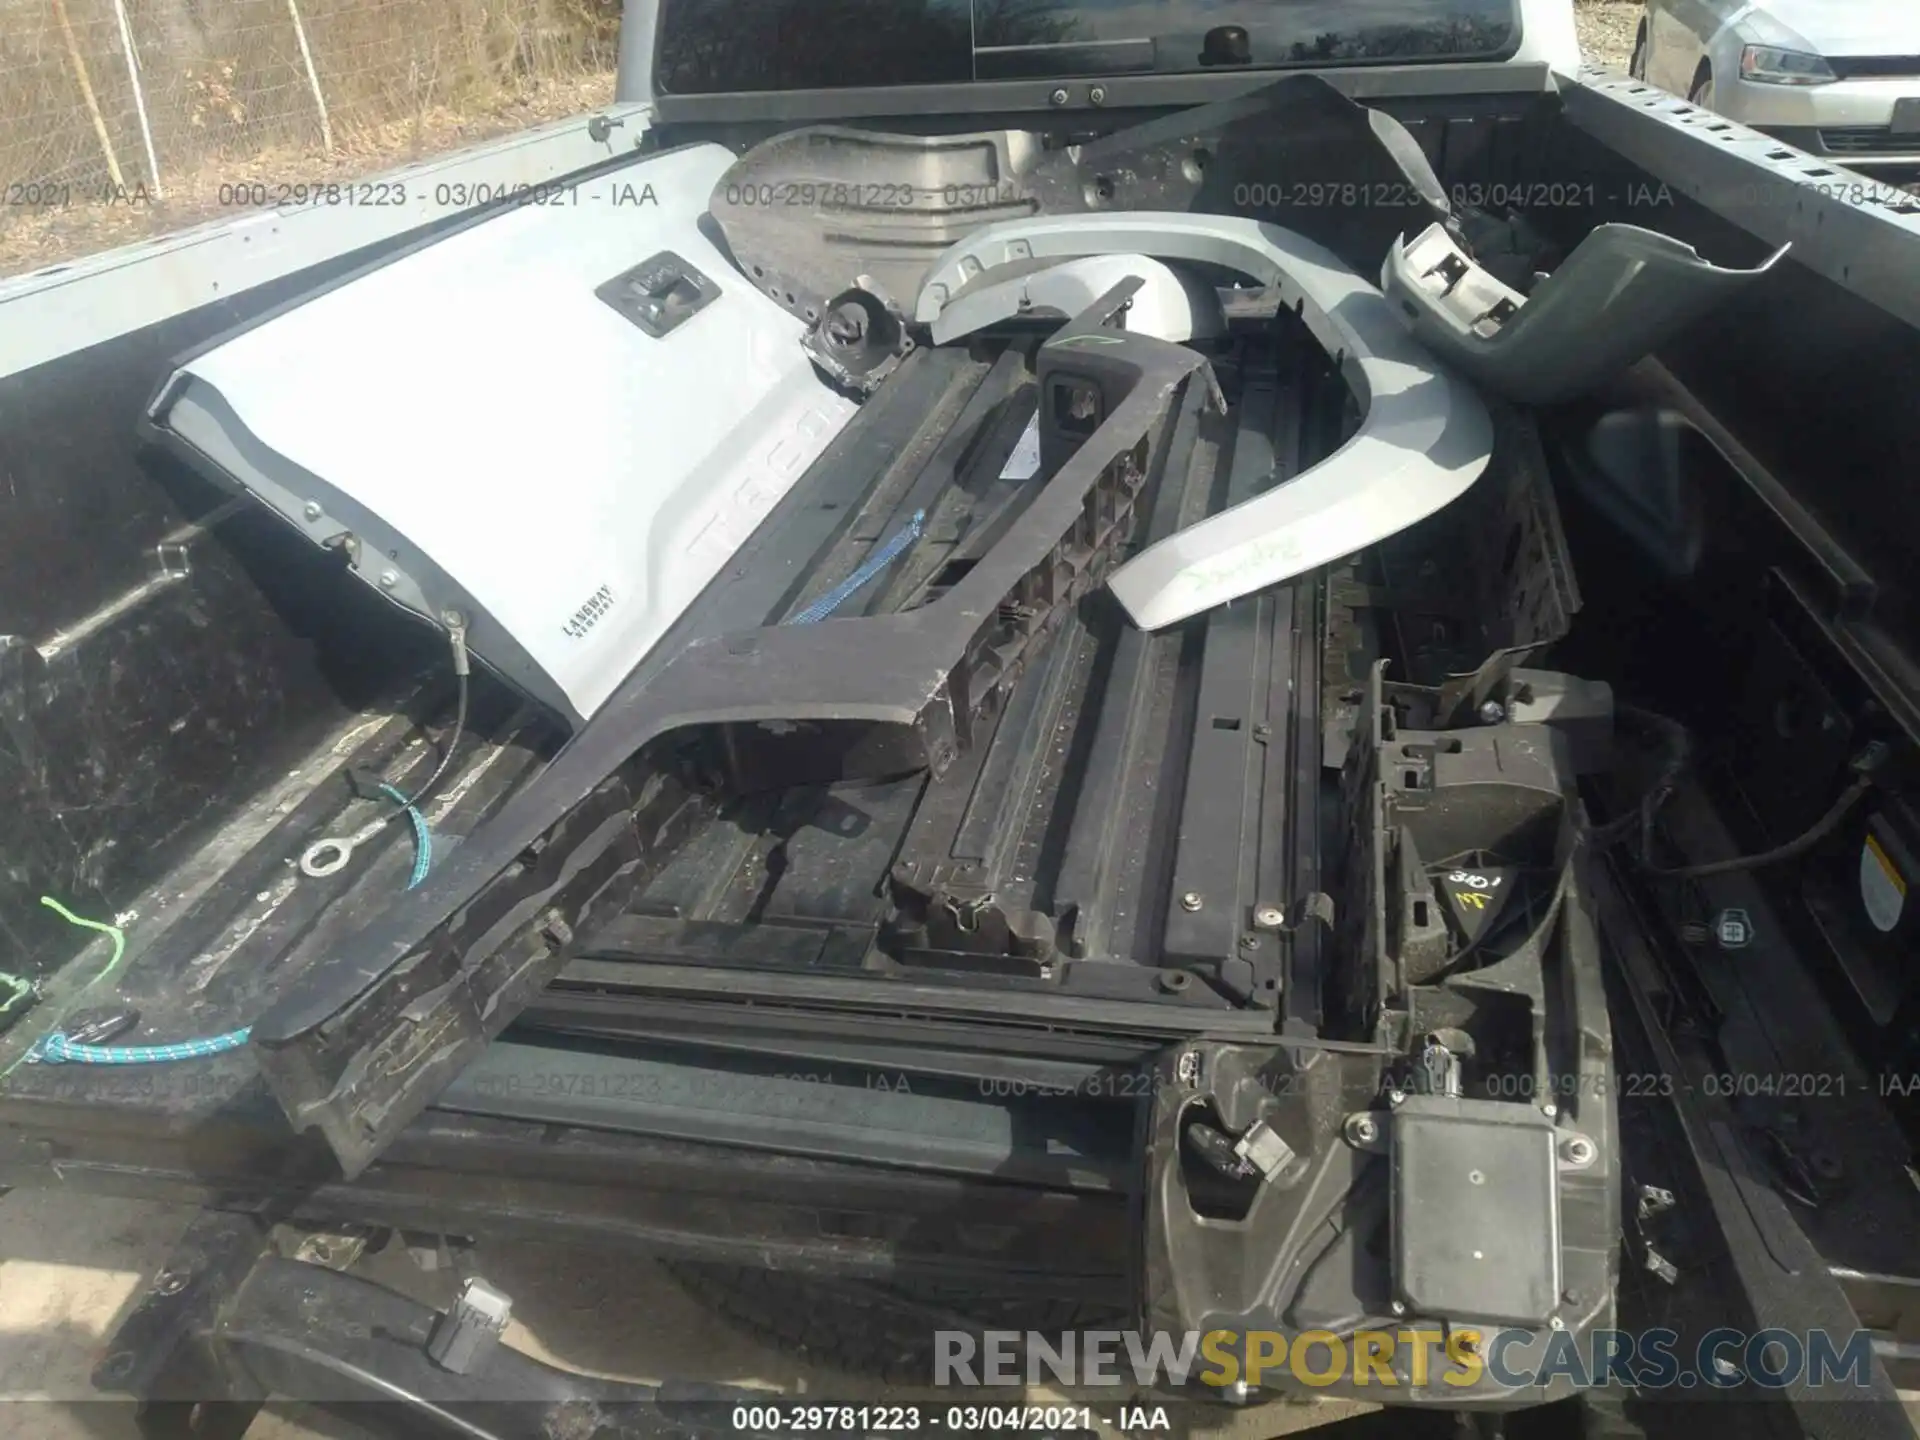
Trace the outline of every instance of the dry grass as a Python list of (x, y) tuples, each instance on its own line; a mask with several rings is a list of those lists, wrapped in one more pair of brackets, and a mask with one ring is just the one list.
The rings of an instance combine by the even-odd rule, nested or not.
[(199, 224), (234, 212), (233, 187), (324, 184), (365, 178), (423, 158), (609, 105), (615, 91), (612, 71), (554, 81), (468, 109), (440, 103), (379, 126), (364, 126), (338, 145), (330, 158), (313, 146), (270, 146), (244, 158), (211, 160), (168, 184), (165, 200), (83, 204), (56, 210), (18, 209), (0, 223), (0, 277), (21, 274)]
[(1576, 26), (1583, 52), (1592, 61), (1624, 72), (1628, 65), (1638, 24), (1644, 9), (1640, 0), (1578, 0), (1575, 14)]
[[(123, 37), (111, 0), (0, 0), (0, 275), (31, 270), (210, 219), (232, 204), (221, 188), (256, 181), (268, 186), (349, 181), (481, 139), (604, 105), (611, 100), (620, 0), (219, 0), (127, 0), (129, 30)], [(138, 90), (128, 64), (127, 39), (138, 62)]]

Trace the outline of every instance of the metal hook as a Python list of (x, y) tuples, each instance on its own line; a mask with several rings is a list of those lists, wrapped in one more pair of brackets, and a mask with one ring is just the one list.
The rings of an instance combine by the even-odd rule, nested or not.
[(390, 814), (363, 827), (351, 836), (325, 838), (314, 843), (303, 854), (299, 863), (301, 871), (311, 877), (320, 878), (337, 873), (348, 864), (355, 849), (383, 828), (391, 818)]

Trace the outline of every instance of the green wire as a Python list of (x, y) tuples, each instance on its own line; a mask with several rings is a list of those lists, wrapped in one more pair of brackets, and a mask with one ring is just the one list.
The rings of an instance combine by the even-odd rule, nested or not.
[(34, 993), (35, 987), (30, 983), (8, 973), (0, 972), (0, 982), (13, 987), (14, 993), (4, 1004), (0, 1004), (0, 1015), (7, 1013), (21, 1000)]
[[(77, 916), (54, 897), (42, 895), (39, 901), (73, 925), (96, 931), (110, 937), (113, 953), (107, 964), (79, 993), (83, 993), (109, 978), (125, 959), (126, 949), (124, 932), (115, 926)], [(13, 976), (0, 973), (0, 980), (15, 985), (15, 993), (0, 1010), (3, 1014), (33, 989)], [(33, 1053), (33, 1047), (28, 1047), (0, 1072), (0, 1079), (5, 1079)]]
[(118, 967), (125, 957), (126, 949), (124, 933), (121, 929), (112, 925), (83, 918), (74, 914), (60, 902), (52, 897), (43, 895), (39, 902), (53, 910), (73, 925), (93, 930), (108, 936), (113, 944), (113, 954), (105, 968), (84, 989), (90, 989), (108, 978)]

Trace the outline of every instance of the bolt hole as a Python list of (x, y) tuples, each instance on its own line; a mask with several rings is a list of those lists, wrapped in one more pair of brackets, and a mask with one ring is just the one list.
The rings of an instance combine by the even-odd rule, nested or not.
[(1801, 698), (1796, 695), (1789, 695), (1779, 700), (1775, 707), (1774, 722), (1776, 732), (1782, 739), (1792, 739), (1806, 727), (1806, 710)]

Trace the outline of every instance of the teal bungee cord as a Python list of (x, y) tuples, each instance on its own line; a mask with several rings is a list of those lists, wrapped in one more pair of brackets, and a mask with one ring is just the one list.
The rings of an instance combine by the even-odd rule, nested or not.
[[(141, 1064), (195, 1058), (220, 1053), (244, 1043), (251, 1031), (245, 1028), (212, 1038), (165, 1045), (113, 1047), (77, 1044), (58, 1031), (43, 1037), (3, 1073), (8, 1074), (21, 1063)], [(98, 985), (118, 968), (126, 953), (124, 932), (118, 927), (77, 916), (52, 897), (42, 896), (40, 901), (74, 925), (107, 934), (114, 946), (109, 964), (82, 989), (81, 995)]]
[[(77, 1044), (58, 1031), (47, 1035), (16, 1062), (130, 1065), (166, 1063), (209, 1057), (244, 1046), (250, 1035), (250, 1026), (215, 1036), (165, 1044), (118, 1046)], [(425, 879), (432, 861), (431, 831), (423, 814), (411, 799), (392, 785), (382, 781), (379, 789), (407, 813), (415, 835), (415, 857), (406, 889), (413, 890)], [(83, 989), (92, 989), (116, 970), (125, 957), (125, 934), (117, 927), (77, 916), (52, 897), (42, 896), (41, 901), (72, 924), (109, 935), (114, 948), (109, 964)], [(0, 982), (15, 986), (15, 993), (0, 1009), (0, 1015), (34, 989), (31, 985), (1, 971)]]
[(237, 1048), (246, 1042), (250, 1034), (250, 1026), (212, 1037), (168, 1044), (124, 1046), (101, 1046), (76, 1044), (57, 1032), (44, 1038), (33, 1053), (32, 1059), (42, 1063), (73, 1063), (103, 1065), (128, 1065), (162, 1063), (202, 1058)]
[[(126, 947), (124, 932), (116, 926), (78, 916), (52, 896), (42, 895), (39, 902), (54, 911), (70, 924), (106, 935), (112, 943), (112, 953), (107, 965), (78, 992), (83, 995), (113, 974), (125, 959)], [(2, 1080), (22, 1063), (38, 1063), (43, 1057), (43, 1052), (51, 1041), (65, 1038), (56, 1035), (45, 1037), (16, 1058), (0, 1075)], [(29, 985), (24, 991), (18, 989), (8, 1004), (8, 1009), (35, 988)]]
[(392, 784), (382, 781), (379, 787), (382, 792), (403, 809), (412, 824), (415, 838), (415, 859), (406, 888), (411, 891), (424, 881), (430, 868), (432, 856), (431, 832), (425, 817), (414, 801)]

